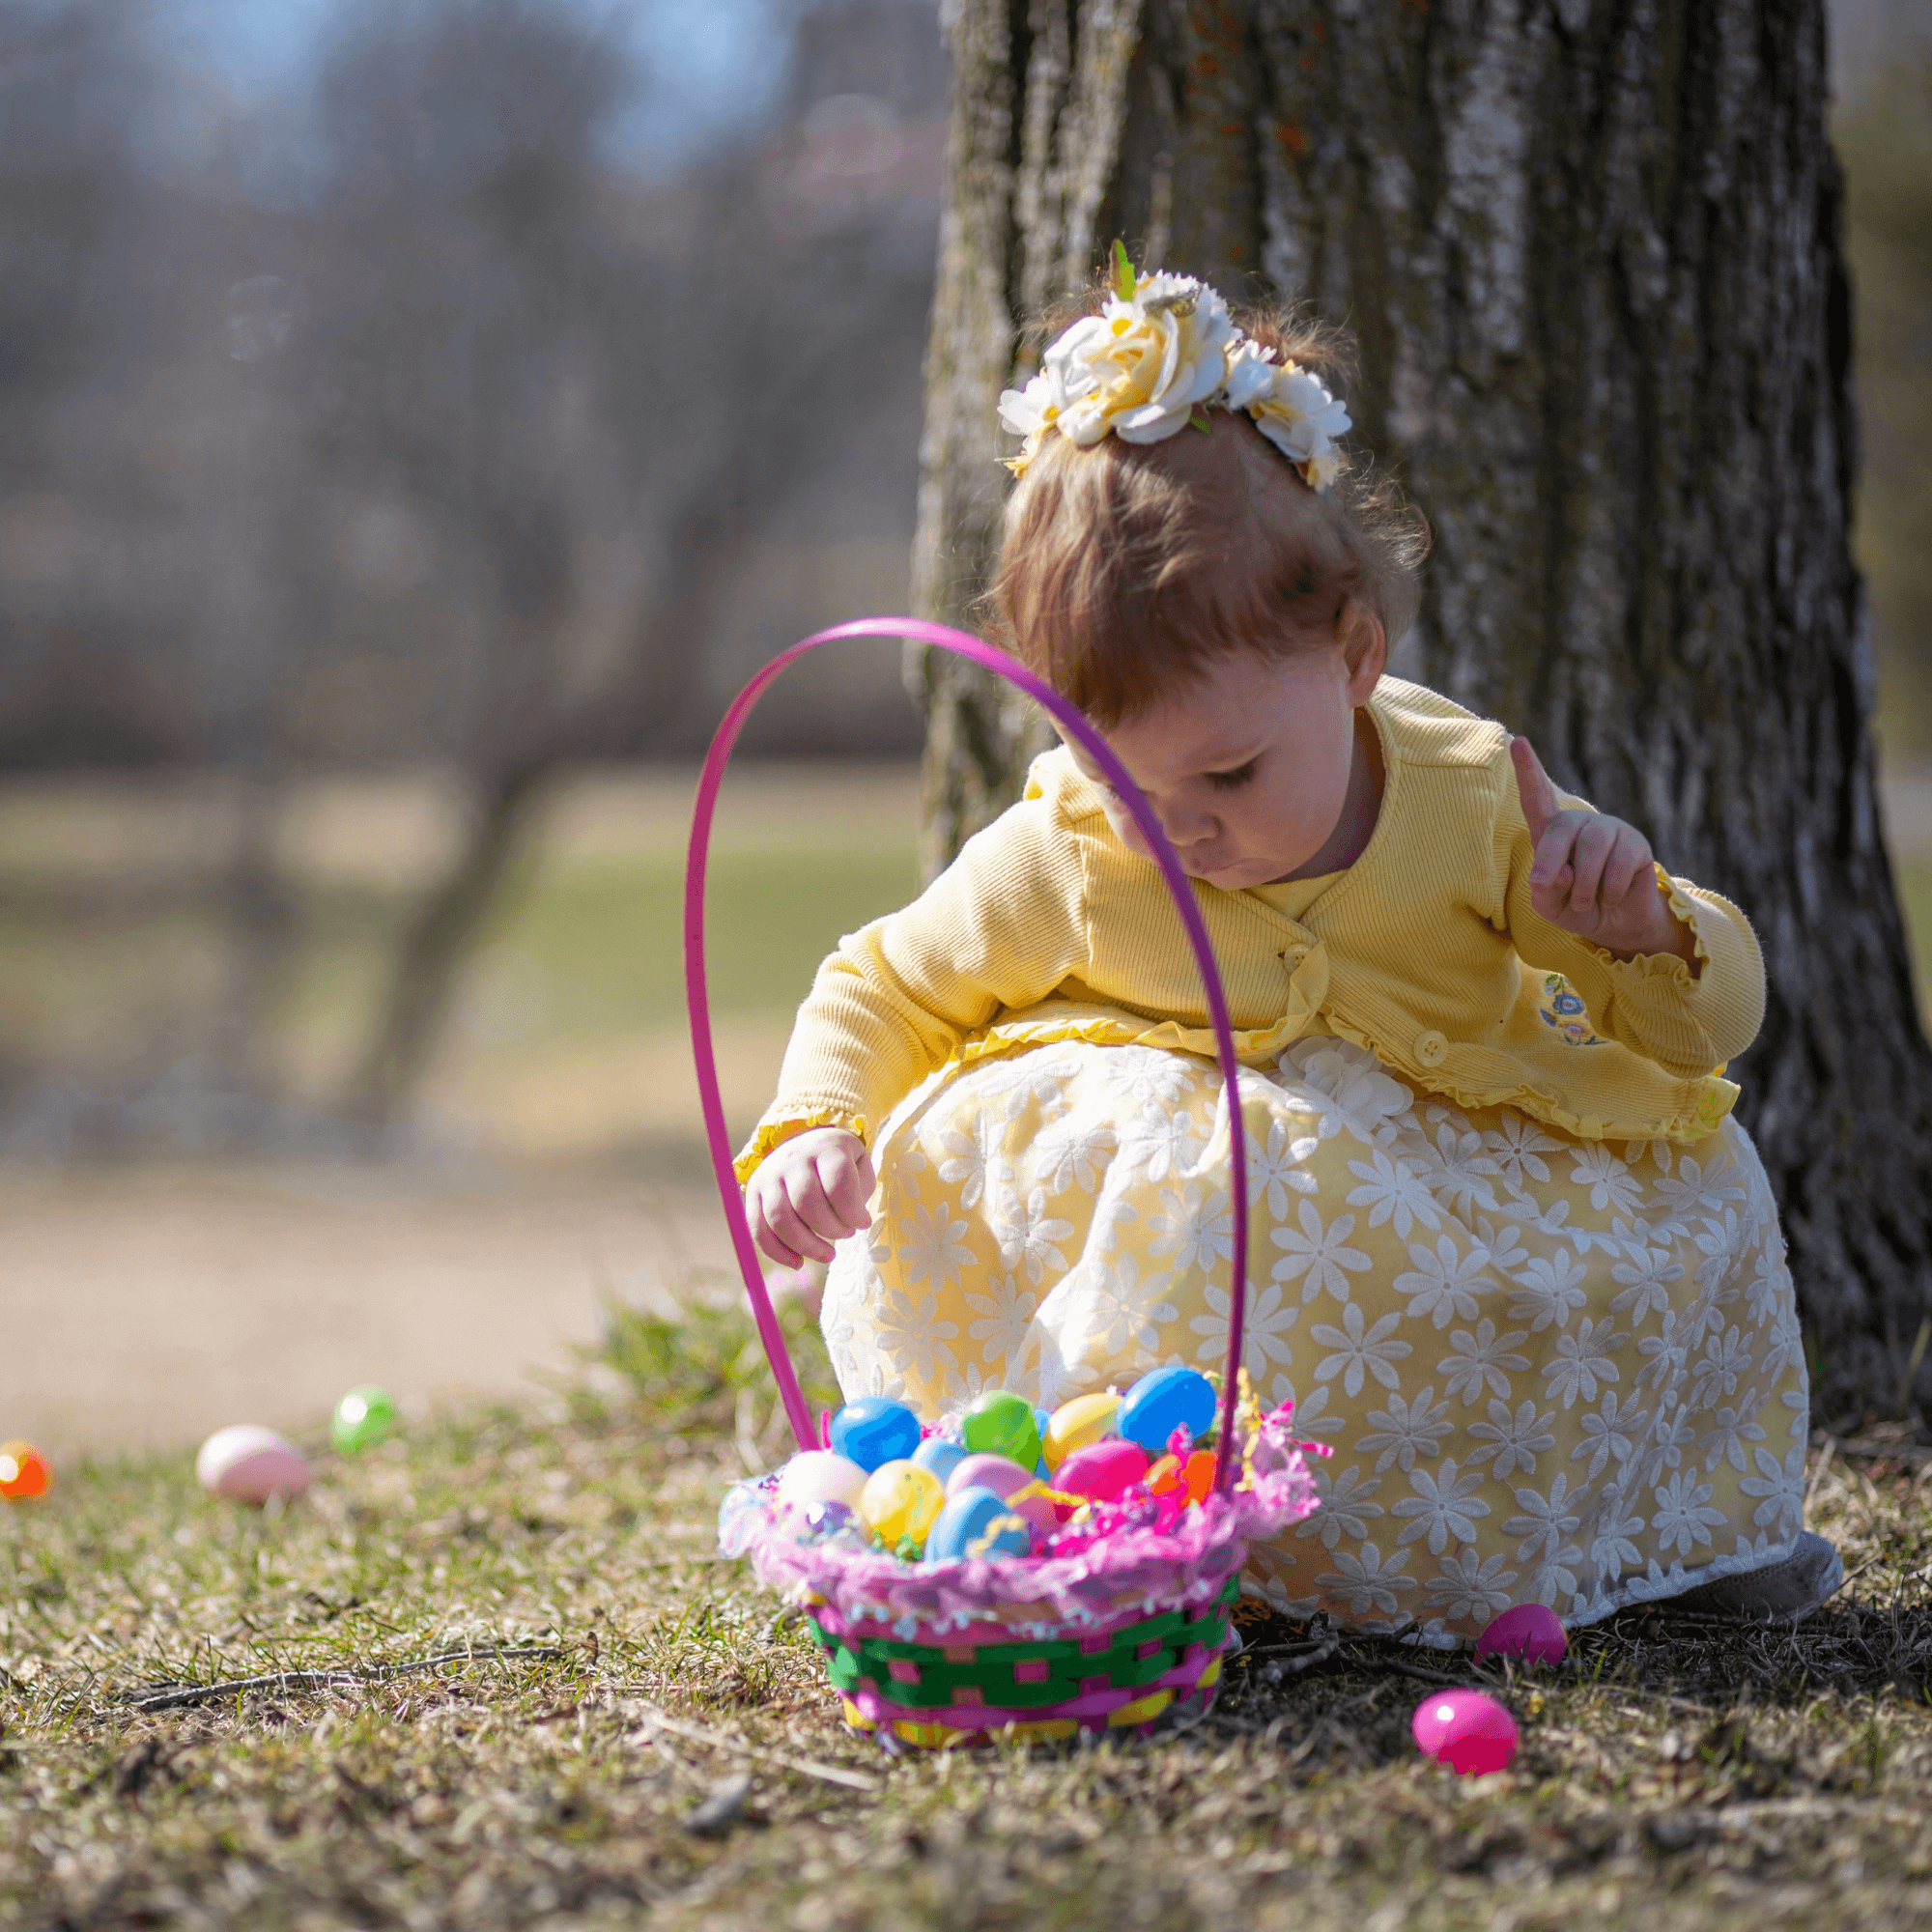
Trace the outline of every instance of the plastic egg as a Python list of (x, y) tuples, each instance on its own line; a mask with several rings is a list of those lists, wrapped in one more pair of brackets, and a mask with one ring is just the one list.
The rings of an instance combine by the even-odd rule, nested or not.
[(1006, 1456), (1032, 1472), (1040, 1457), (1039, 1433), (1032, 1406), (1017, 1394), (994, 1390), (980, 1395), (964, 1413), (963, 1426), (964, 1444), (970, 1452)]
[(869, 1473), (842, 1456), (829, 1450), (803, 1451), (790, 1458), (780, 1474), (777, 1494), (780, 1503), (805, 1507), (817, 1502), (838, 1502), (856, 1511)]
[(845, 1405), (833, 1417), (830, 1434), (832, 1449), (869, 1472), (888, 1463), (911, 1458), (921, 1443), (921, 1425), (917, 1414), (906, 1405), (883, 1396), (867, 1395)]
[(820, 1500), (803, 1506), (796, 1518), (798, 1533), (795, 1540), (814, 1544), (836, 1541), (843, 1543), (861, 1541), (859, 1520), (855, 1511), (843, 1503), (831, 1500)]
[(1216, 1462), (1215, 1452), (1208, 1450), (1195, 1450), (1183, 1461), (1172, 1455), (1163, 1456), (1151, 1466), (1144, 1480), (1151, 1492), (1160, 1495), (1175, 1488), (1184, 1488), (1194, 1503), (1204, 1502), (1213, 1487)]
[(923, 1468), (909, 1460), (901, 1459), (884, 1463), (867, 1477), (857, 1507), (862, 1520), (891, 1548), (907, 1542), (922, 1547), (946, 1499), (944, 1487), (929, 1469)]
[(52, 1470), (44, 1458), (31, 1443), (17, 1439), (0, 1443), (0, 1497), (10, 1501), (33, 1500), (45, 1495), (53, 1486)]
[(235, 1425), (215, 1432), (202, 1445), (196, 1457), (196, 1479), (210, 1493), (257, 1505), (265, 1504), (271, 1496), (298, 1497), (308, 1490), (312, 1476), (304, 1459), (292, 1443), (272, 1430), (253, 1425)]
[(1148, 1454), (1139, 1444), (1122, 1438), (1107, 1438), (1076, 1450), (1066, 1457), (1055, 1473), (1054, 1484), (1063, 1492), (1100, 1501), (1111, 1500), (1146, 1476), (1150, 1467)]
[(1561, 1621), (1550, 1608), (1538, 1603), (1514, 1606), (1492, 1620), (1474, 1646), (1477, 1660), (1492, 1655), (1518, 1659), (1529, 1662), (1554, 1664), (1567, 1654), (1567, 1635)]
[(992, 1455), (977, 1455), (966, 1458), (948, 1478), (947, 1491), (949, 1498), (974, 1487), (983, 1487), (1001, 1496), (1043, 1537), (1058, 1528), (1059, 1516), (1037, 1477), (1008, 1458)]
[(1505, 1769), (1511, 1761), (1519, 1745), (1518, 1729), (1508, 1710), (1494, 1698), (1478, 1690), (1456, 1689), (1434, 1693), (1415, 1708), (1410, 1726), (1418, 1748), (1426, 1755), (1450, 1765), (1459, 1775), (1475, 1776)]
[(1137, 1442), (1153, 1457), (1164, 1452), (1176, 1427), (1185, 1427), (1193, 1437), (1203, 1436), (1212, 1428), (1217, 1401), (1212, 1384), (1197, 1371), (1181, 1366), (1169, 1366), (1152, 1371), (1134, 1384), (1121, 1403), (1115, 1426), (1119, 1435)]
[(1032, 1528), (1011, 1507), (1006, 1498), (981, 1486), (971, 1486), (949, 1497), (926, 1540), (924, 1553), (927, 1560), (956, 1560), (969, 1557), (1023, 1556), (1031, 1553), (1035, 1538)]
[(961, 1443), (942, 1435), (933, 1435), (923, 1440), (910, 1459), (920, 1466), (930, 1469), (944, 1485), (959, 1463), (965, 1460), (969, 1453)]
[(391, 1435), (398, 1424), (398, 1413), (392, 1399), (378, 1385), (362, 1384), (349, 1390), (336, 1405), (331, 1423), (331, 1437), (338, 1451), (351, 1454), (373, 1446)]
[(1117, 1391), (1109, 1391), (1076, 1397), (1054, 1411), (1042, 1435), (1043, 1456), (1050, 1469), (1057, 1469), (1070, 1453), (1113, 1435), (1121, 1399)]

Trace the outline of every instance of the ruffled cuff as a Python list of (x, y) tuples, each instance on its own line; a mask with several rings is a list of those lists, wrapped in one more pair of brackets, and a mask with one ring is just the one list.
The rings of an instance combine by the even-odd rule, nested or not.
[(857, 1136), (869, 1150), (870, 1136), (865, 1117), (829, 1105), (800, 1113), (767, 1117), (758, 1123), (753, 1137), (734, 1159), (734, 1173), (741, 1188), (774, 1149), (801, 1133), (816, 1127), (837, 1126)]
[(1665, 873), (1660, 866), (1656, 872), (1672, 913), (1692, 934), (1693, 957), (1688, 960), (1673, 952), (1642, 954), (1621, 961), (1605, 949), (1592, 948), (1619, 1011), (1618, 1021), (1605, 1029), (1674, 1070), (1719, 1071), (1753, 1039), (1762, 1021), (1765, 994), (1762, 959), (1747, 920), (1723, 898)]
[(1687, 990), (1701, 980), (1712, 954), (1699, 916), (1703, 909), (1662, 867), (1654, 863), (1654, 874), (1673, 916), (1692, 933), (1693, 958), (1690, 962), (1675, 952), (1638, 953), (1625, 960), (1604, 947), (1592, 948), (1600, 961), (1614, 973), (1670, 980)]

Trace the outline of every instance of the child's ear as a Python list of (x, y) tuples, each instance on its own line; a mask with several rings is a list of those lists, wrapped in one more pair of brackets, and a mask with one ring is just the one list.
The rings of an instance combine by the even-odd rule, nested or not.
[(1350, 672), (1347, 692), (1351, 707), (1358, 708), (1367, 703), (1388, 662), (1388, 644), (1385, 628), (1378, 614), (1360, 603), (1351, 601), (1345, 611), (1342, 621), (1344, 657)]

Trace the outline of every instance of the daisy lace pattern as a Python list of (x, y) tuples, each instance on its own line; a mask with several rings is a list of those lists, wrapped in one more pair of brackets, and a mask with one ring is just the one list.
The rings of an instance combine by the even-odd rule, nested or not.
[[(1294, 1400), (1296, 1433), (1334, 1451), (1313, 1463), (1324, 1508), (1249, 1558), (1250, 1582), (1281, 1607), (1444, 1644), (1468, 1641), (1507, 1604), (1540, 1601), (1577, 1622), (1783, 1556), (1800, 1527), (1807, 1404), (1804, 1362), (1781, 1236), (1754, 1151), (1734, 1120), (1693, 1146), (1581, 1142), (1508, 1108), (1465, 1109), (1400, 1082), (1362, 1047), (1317, 1036), (1241, 1079), (1251, 1225), (1245, 1367), (1265, 1401)], [(1059, 1041), (1006, 1059), (951, 1067), (897, 1109), (877, 1137), (880, 1190), (872, 1232), (840, 1243), (828, 1279), (823, 1321), (841, 1387), (895, 1394), (933, 1417), (999, 1385), (1046, 1406), (1176, 1361), (1217, 1370), (1228, 1339), (1232, 1205), (1221, 1079), (1211, 1062), (1156, 1049)]]

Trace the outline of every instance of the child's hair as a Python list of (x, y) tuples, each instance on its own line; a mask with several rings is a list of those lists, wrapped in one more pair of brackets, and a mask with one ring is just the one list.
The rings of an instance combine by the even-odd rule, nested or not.
[[(1349, 458), (1330, 487), (1317, 494), (1241, 411), (1208, 411), (1207, 432), (1190, 427), (1154, 443), (1129, 443), (1111, 434), (1084, 448), (1058, 435), (1046, 438), (1007, 500), (1000, 561), (986, 601), (993, 625), (1019, 658), (1104, 728), (1144, 712), (1212, 660), (1239, 649), (1278, 659), (1329, 640), (1349, 601), (1367, 604), (1395, 643), (1414, 620), (1429, 528), (1390, 479)], [(1293, 360), (1345, 396), (1354, 361), (1351, 338), (1297, 310), (1236, 311), (1240, 330), (1282, 361)], [(1109, 288), (1097, 282), (1087, 302), (1047, 317), (1048, 336), (1099, 307)]]

